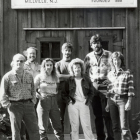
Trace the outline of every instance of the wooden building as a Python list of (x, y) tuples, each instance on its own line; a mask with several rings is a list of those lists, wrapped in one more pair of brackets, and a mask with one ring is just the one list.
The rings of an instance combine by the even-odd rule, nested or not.
[[(140, 59), (140, 46), (139, 48), (140, 40), (140, 3), (137, 4), (137, 8), (79, 8), (39, 9), (11, 9), (11, 0), (0, 0), (0, 77), (2, 77), (6, 72), (10, 70), (10, 63), (14, 54), (18, 53), (22, 53), (28, 46), (33, 46), (37, 47), (39, 51), (37, 57), (38, 62), (47, 57), (52, 57), (57, 61), (61, 59), (61, 45), (67, 41), (72, 42), (74, 49), (73, 54), (73, 58), (78, 57), (83, 59), (90, 50), (89, 42), (90, 38), (93, 34), (98, 33), (102, 36), (103, 40), (103, 47), (111, 51), (121, 51), (125, 56), (126, 66), (131, 69), (134, 75), (135, 94), (136, 94), (132, 104), (132, 109), (130, 115), (131, 115), (140, 111)], [(130, 116), (130, 124), (132, 132), (136, 132), (138, 128), (136, 121), (132, 121), (132, 119)], [(69, 131), (66, 127), (66, 134)], [(68, 125), (68, 122), (65, 124)]]

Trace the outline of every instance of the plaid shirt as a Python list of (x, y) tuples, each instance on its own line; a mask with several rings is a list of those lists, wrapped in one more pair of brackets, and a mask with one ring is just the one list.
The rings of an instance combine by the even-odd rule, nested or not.
[(1, 102), (3, 107), (6, 107), (10, 102), (11, 101), (25, 100), (32, 99), (32, 100), (35, 105), (36, 101), (36, 95), (34, 87), (33, 77), (32, 76), (29, 72), (25, 71), (24, 72), (23, 77), (23, 81), (21, 82), (18, 78), (16, 72), (13, 70), (10, 71), (3, 76), (1, 84), (1, 88), (0, 99)]
[(110, 60), (111, 52), (106, 50), (103, 50), (103, 52), (99, 59), (97, 60), (96, 56), (94, 52), (94, 51), (86, 55), (88, 56), (85, 57), (85, 61), (84, 59), (86, 73), (90, 78), (92, 82), (94, 82), (101, 79), (104, 80), (102, 79), (107, 79), (108, 72), (111, 71), (111, 62)]
[(133, 80), (133, 76), (130, 72), (129, 70), (124, 71), (123, 69), (120, 69), (118, 73), (116, 71), (112, 71), (108, 74), (108, 78), (111, 82), (111, 83), (108, 87), (108, 92), (112, 94), (116, 94), (123, 95), (128, 94), (128, 96), (134, 96), (134, 91)]

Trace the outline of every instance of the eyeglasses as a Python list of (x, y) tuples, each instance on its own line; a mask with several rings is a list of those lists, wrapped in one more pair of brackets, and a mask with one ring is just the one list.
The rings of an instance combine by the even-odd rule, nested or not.
[(19, 62), (23, 63), (25, 61), (23, 60), (17, 60), (17, 62)]

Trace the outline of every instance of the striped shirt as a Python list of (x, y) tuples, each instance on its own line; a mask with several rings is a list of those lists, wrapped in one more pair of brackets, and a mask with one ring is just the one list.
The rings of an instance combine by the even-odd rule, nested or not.
[(125, 70), (121, 69), (118, 72), (114, 71), (109, 72), (108, 77), (108, 78), (111, 82), (111, 84), (109, 84), (108, 88), (108, 92), (112, 94), (116, 94), (123, 95), (128, 94), (128, 96), (134, 96), (134, 91), (133, 80), (133, 76), (130, 72), (130, 70), (123, 71)]

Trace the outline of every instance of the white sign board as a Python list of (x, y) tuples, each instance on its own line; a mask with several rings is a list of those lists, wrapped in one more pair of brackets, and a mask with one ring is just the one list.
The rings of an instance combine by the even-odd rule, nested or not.
[(50, 8), (128, 8), (137, 7), (137, 0), (11, 0), (12, 8), (15, 9), (33, 9)]

